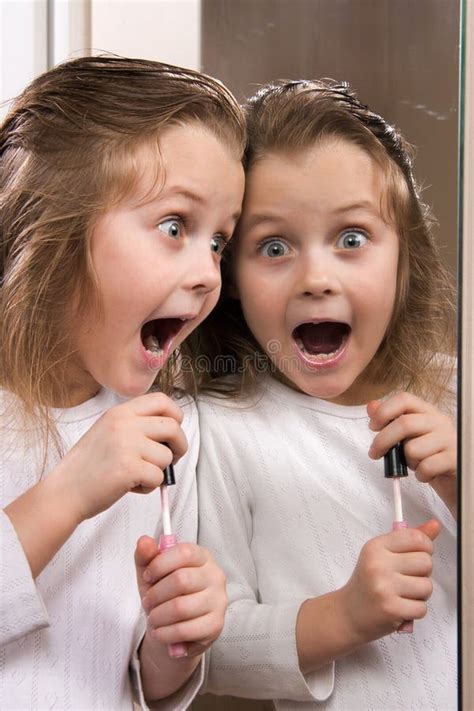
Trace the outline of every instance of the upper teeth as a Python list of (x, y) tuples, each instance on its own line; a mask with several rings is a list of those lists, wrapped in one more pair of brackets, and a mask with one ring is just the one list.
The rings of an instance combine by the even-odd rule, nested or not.
[(160, 352), (161, 350), (160, 344), (158, 338), (152, 334), (145, 339), (144, 343), (146, 350), (156, 353), (156, 352)]

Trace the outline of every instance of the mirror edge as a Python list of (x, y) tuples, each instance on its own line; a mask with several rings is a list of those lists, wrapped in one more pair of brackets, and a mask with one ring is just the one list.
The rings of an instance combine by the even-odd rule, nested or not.
[(461, 136), (461, 199), (460, 206), (461, 242), (459, 251), (461, 291), (460, 303), (462, 316), (460, 344), (461, 348), (460, 424), (461, 442), (461, 470), (463, 474), (461, 486), (461, 590), (461, 655), (462, 707), (465, 711), (474, 708), (474, 677), (472, 673), (474, 666), (474, 571), (472, 542), (474, 538), (474, 482), (471, 475), (474, 433), (474, 375), (472, 369), (472, 355), (474, 348), (474, 292), (472, 275), (474, 270), (474, 252), (472, 236), (474, 232), (474, 202), (471, 198), (474, 194), (474, 138), (469, 129), (474, 123), (474, 0), (466, 0), (463, 4), (463, 46), (461, 95), (462, 99)]

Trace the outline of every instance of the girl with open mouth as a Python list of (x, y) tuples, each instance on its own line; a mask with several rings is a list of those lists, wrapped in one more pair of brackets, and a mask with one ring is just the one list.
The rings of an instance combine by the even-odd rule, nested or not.
[[(249, 138), (244, 209), (226, 267), (228, 285), (210, 319), (198, 330), (214, 372), (202, 379), (200, 409), (202, 433), (198, 479), (200, 510), (200, 542), (212, 550), (228, 575), (230, 601), (224, 632), (211, 653), (208, 691), (273, 701), (277, 709), (388, 709), (456, 709), (455, 541), (456, 433), (449, 413), (454, 351), (452, 285), (440, 260), (414, 180), (408, 148), (398, 132), (357, 100), (348, 85), (327, 80), (278, 83), (262, 88), (247, 104)], [(391, 493), (384, 478), (381, 457), (400, 441), (413, 475), (403, 482), (405, 515), (414, 528), (389, 532), (393, 518)], [(413, 635), (392, 635), (406, 620), (416, 620)]]
[[(0, 276), (0, 407), (1, 491), (0, 538), (1, 624), (0, 706), (11, 709), (132, 709), (136, 700), (142, 708), (185, 709), (197, 693), (204, 674), (204, 653), (222, 629), (226, 605), (225, 577), (211, 554), (196, 544), (197, 512), (195, 473), (199, 443), (196, 407), (192, 401), (175, 396), (172, 355), (215, 305), (220, 291), (220, 259), (240, 212), (244, 180), (242, 159), (246, 136), (242, 112), (233, 97), (218, 81), (194, 71), (152, 61), (114, 57), (84, 57), (65, 63), (37, 78), (13, 104), (0, 132), (1, 178)], [(175, 546), (160, 553), (158, 565), (149, 568), (157, 553), (156, 535), (161, 532), (159, 488), (171, 463), (176, 463), (176, 485), (170, 493), (170, 517), (180, 538)], [(167, 506), (162, 522), (170, 524)]]

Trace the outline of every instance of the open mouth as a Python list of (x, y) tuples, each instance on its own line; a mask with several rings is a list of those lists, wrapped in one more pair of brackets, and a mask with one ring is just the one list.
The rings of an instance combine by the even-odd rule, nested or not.
[(306, 358), (315, 363), (323, 363), (331, 361), (341, 353), (348, 339), (351, 329), (349, 325), (343, 322), (329, 321), (322, 321), (317, 323), (309, 322), (303, 323), (299, 325), (293, 330), (292, 335), (298, 349)]
[(142, 326), (141, 333), (141, 341), (146, 351), (150, 354), (155, 356), (159, 356), (166, 352), (171, 343), (176, 336), (182, 329), (188, 319), (172, 318), (164, 318), (162, 319), (155, 319), (147, 322)]

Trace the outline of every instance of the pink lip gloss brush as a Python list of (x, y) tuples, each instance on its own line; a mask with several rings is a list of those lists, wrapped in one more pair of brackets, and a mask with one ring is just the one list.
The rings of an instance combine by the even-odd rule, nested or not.
[[(177, 542), (176, 535), (171, 532), (171, 524), (169, 508), (168, 491), (168, 485), (175, 485), (174, 469), (172, 463), (164, 469), (164, 479), (160, 489), (163, 526), (163, 533), (160, 537), (159, 542), (159, 548), (161, 552), (174, 546)], [(185, 643), (174, 643), (168, 645), (168, 650), (170, 657), (179, 658), (187, 656), (187, 647)]]
[[(392, 526), (392, 530), (404, 529), (409, 526), (403, 517), (403, 513), (400, 483), (400, 478), (408, 476), (407, 467), (402, 443), (398, 443), (387, 452), (384, 456), (384, 474), (386, 478), (391, 478), (393, 485), (394, 507), (395, 516)], [(413, 620), (404, 620), (397, 630), (398, 633), (409, 633), (413, 632)]]

